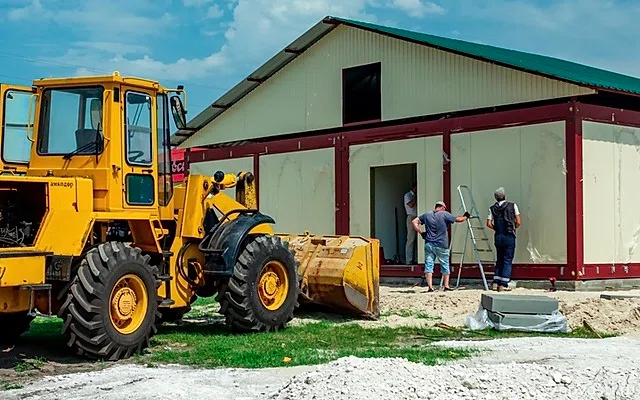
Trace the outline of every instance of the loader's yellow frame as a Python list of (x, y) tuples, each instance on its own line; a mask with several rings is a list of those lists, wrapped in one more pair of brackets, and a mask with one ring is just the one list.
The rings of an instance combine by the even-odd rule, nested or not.
[[(0, 244), (0, 326), (0, 341), (9, 334), (21, 334), (36, 311), (46, 315), (57, 315), (64, 319), (63, 331), (69, 338), (68, 344), (82, 354), (113, 359), (127, 357), (145, 347), (155, 328), (154, 313), (159, 321), (178, 319), (198, 296), (216, 295), (230, 326), (244, 331), (281, 329), (291, 317), (298, 299), (374, 318), (378, 316), (379, 245), (376, 239), (342, 236), (276, 235), (270, 225), (275, 221), (257, 211), (252, 174), (226, 174), (220, 171), (212, 177), (191, 175), (180, 185), (174, 186), (171, 173), (169, 115), (185, 126), (184, 89), (168, 89), (151, 80), (114, 75), (104, 76), (42, 79), (34, 81), (31, 98), (26, 137), (32, 144), (29, 164), (5, 167), (27, 175), (0, 175), (0, 227), (27, 218), (34, 227), (21, 230), (21, 238), (8, 238), (13, 245)], [(19, 208), (12, 219), (2, 214), (6, 201)], [(237, 187), (236, 200), (226, 195), (223, 189)], [(115, 234), (124, 234), (128, 239), (113, 239)]]

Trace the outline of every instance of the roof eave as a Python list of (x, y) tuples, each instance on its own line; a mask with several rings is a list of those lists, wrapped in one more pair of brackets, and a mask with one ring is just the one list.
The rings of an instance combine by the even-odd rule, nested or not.
[(270, 78), (283, 68), (302, 54), (314, 44), (341, 23), (331, 17), (327, 17), (317, 23), (262, 65), (228, 91), (188, 122), (187, 129), (179, 130), (171, 136), (171, 145), (179, 146), (196, 132), (205, 126)]

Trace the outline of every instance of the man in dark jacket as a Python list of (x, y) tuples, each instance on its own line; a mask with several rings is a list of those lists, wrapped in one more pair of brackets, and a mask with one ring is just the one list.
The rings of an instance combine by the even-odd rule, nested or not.
[(494, 192), (494, 196), (496, 203), (490, 207), (487, 222), (487, 227), (495, 231), (494, 242), (497, 254), (495, 269), (495, 273), (492, 285), (492, 290), (497, 291), (510, 290), (508, 286), (510, 279), (516, 244), (516, 229), (520, 227), (521, 223), (521, 219), (519, 210), (516, 204), (512, 202), (506, 201), (506, 196), (504, 188), (500, 187)]

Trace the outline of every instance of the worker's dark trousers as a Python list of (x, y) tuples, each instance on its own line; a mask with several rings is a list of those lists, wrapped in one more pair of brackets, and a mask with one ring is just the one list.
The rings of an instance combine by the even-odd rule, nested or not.
[(511, 279), (512, 265), (515, 251), (516, 239), (515, 235), (501, 234), (496, 234), (494, 240), (496, 251), (496, 260), (495, 273), (493, 282), (506, 288)]

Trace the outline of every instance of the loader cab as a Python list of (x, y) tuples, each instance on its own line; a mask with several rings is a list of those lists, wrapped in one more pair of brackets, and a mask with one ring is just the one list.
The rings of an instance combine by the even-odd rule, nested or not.
[(29, 163), (31, 148), (31, 143), (28, 139), (29, 132), (33, 127), (33, 123), (29, 119), (30, 111), (35, 107), (35, 99), (34, 90), (30, 87), (5, 84), (0, 84), (0, 121), (2, 121), (0, 136), (0, 175), (25, 175)]
[(175, 102), (180, 118), (173, 112), (175, 124), (181, 124), (185, 119), (180, 96), (168, 97), (172, 91), (183, 95), (184, 89), (171, 90), (163, 88), (156, 82), (144, 79), (124, 77), (116, 73), (111, 76), (34, 80), (37, 95), (34, 136), (30, 139), (33, 143), (28, 174), (38, 176), (70, 176), (87, 177), (93, 180), (93, 202), (95, 211), (146, 210), (155, 209), (171, 218), (173, 214), (169, 212), (173, 186), (171, 178), (169, 104)]

